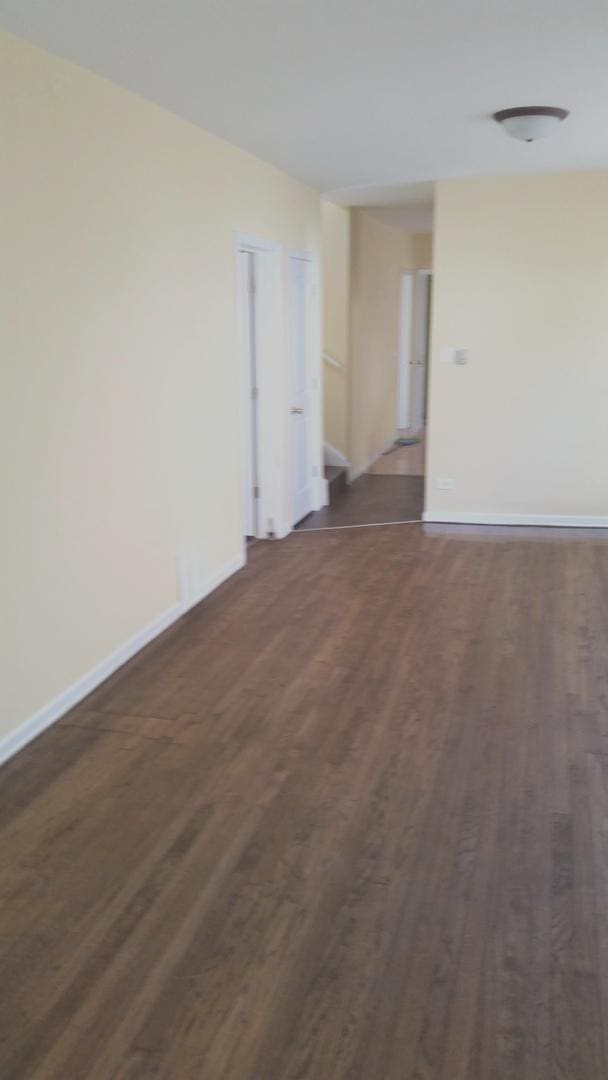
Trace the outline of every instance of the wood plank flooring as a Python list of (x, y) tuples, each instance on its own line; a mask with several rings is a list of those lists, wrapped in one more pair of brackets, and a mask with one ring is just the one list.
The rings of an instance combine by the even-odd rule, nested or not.
[(365, 473), (333, 498), (330, 505), (310, 514), (298, 524), (297, 530), (302, 530), (416, 520), (421, 520), (424, 500), (424, 478), (420, 476), (390, 475), (375, 475)]
[[(422, 476), (425, 472), (425, 441), (424, 434), (421, 434), (419, 443), (408, 446), (398, 446), (383, 454), (371, 465), (368, 471), (371, 475), (395, 475)], [(399, 433), (409, 438), (412, 433), (408, 431), (403, 431)]]
[(604, 537), (547, 530), (534, 534), (396, 526), (309, 534), (252, 547), (248, 566), (3, 769), (0, 788), (2, 990), (0, 1012), (0, 1076), (5, 1080), (578, 1080), (608, 1077), (608, 546)]

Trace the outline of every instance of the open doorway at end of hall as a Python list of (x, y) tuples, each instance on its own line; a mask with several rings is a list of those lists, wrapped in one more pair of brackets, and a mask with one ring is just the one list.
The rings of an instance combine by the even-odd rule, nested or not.
[(300, 523), (299, 529), (317, 529), (417, 522), (421, 520), (424, 500), (425, 444), (430, 311), (432, 276), (429, 270), (403, 272), (400, 283), (399, 334), (395, 427), (394, 441), (366, 470), (351, 483), (341, 482), (334, 497), (330, 486), (329, 505), (317, 513), (313, 513)]
[(397, 411), (394, 443), (370, 467), (367, 474), (375, 484), (382, 482), (386, 488), (384, 497), (394, 503), (407, 508), (412, 517), (421, 518), (424, 499), (425, 443), (427, 414), (430, 325), (432, 274), (430, 270), (408, 271), (401, 274), (400, 291), (398, 360), (397, 369)]

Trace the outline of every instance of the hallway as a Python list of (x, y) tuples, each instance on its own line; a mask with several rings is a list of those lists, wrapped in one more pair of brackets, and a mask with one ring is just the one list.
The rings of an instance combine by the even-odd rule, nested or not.
[(310, 514), (296, 526), (296, 531), (384, 524), (421, 520), (424, 494), (424, 478), (416, 476), (390, 475), (379, 475), (368, 472), (346, 487), (328, 506)]
[(0, 824), (4, 869), (0, 923), (4, 977), (0, 1073), (12, 1080), (108, 1079), (319, 1080), (522, 1080), (596, 1080), (607, 1075), (608, 863), (602, 837), (608, 812), (606, 614), (599, 585), (608, 579), (606, 536), (561, 530), (428, 529), (417, 525), (305, 534), (251, 548), (247, 566), (4, 767)]
[[(370, 475), (390, 475), (423, 476), (425, 472), (425, 435), (414, 436), (419, 441), (409, 446), (395, 446), (380, 456), (368, 470)], [(409, 431), (399, 431), (398, 436), (412, 437)]]
[(410, 446), (395, 446), (377, 459), (367, 472), (350, 484), (342, 487), (335, 496), (330, 487), (330, 505), (307, 516), (296, 527), (298, 531), (396, 523), (421, 520), (424, 500), (424, 438)]

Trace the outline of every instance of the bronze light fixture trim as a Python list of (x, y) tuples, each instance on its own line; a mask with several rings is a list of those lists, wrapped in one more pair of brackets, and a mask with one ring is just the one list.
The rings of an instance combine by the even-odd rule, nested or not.
[(531, 142), (547, 136), (565, 119), (569, 116), (569, 111), (563, 108), (548, 106), (522, 106), (501, 110), (493, 114), (493, 119), (502, 126), (509, 135), (522, 141)]

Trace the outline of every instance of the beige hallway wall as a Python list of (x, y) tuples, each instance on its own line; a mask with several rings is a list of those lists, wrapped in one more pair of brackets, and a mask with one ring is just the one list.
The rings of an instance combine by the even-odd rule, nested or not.
[[(177, 603), (177, 562), (186, 553), (197, 588), (203, 588), (240, 558), (243, 532), (240, 465), (241, 371), (237, 347), (234, 241), (237, 230), (320, 254), (320, 200), (318, 194), (246, 153), (78, 67), (0, 33), (0, 109), (2, 114), (1, 239), (2, 419), (3, 520), (0, 738), (12, 730)], [(284, 463), (288, 461), (287, 420), (270, 455), (276, 463), (280, 513), (288, 516)], [(269, 393), (286, 396), (284, 351)]]
[(423, 233), (421, 234), (415, 234), (412, 236), (414, 269), (426, 269), (432, 269), (433, 261), (433, 233)]
[(338, 361), (343, 367), (337, 368), (325, 363), (323, 371), (324, 439), (346, 457), (348, 452), (348, 433), (347, 429), (349, 357), (350, 310), (350, 210), (323, 199), (321, 203), (323, 307), (323, 349)]
[[(434, 287), (427, 498), (427, 512), (439, 516), (544, 515), (608, 518), (608, 171), (445, 181), (436, 186)], [(469, 363), (461, 367), (440, 362), (443, 349), (462, 346), (469, 351)], [(451, 478), (455, 485), (453, 491), (438, 491), (437, 479)]]
[(402, 271), (429, 268), (430, 238), (409, 234), (378, 219), (365, 210), (354, 210), (352, 216), (351, 262), (351, 356), (349, 457), (354, 474), (362, 471), (381, 454), (396, 433), (397, 413), (398, 330), (399, 324), (400, 280)]

